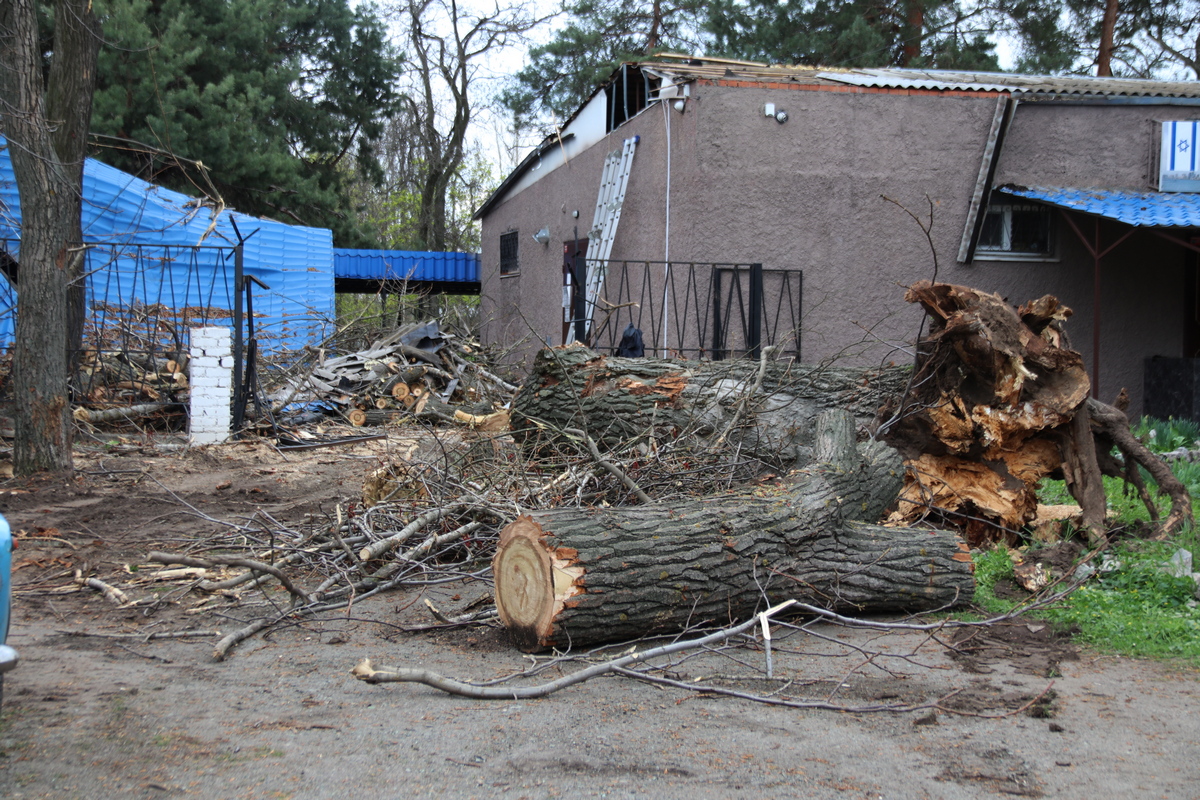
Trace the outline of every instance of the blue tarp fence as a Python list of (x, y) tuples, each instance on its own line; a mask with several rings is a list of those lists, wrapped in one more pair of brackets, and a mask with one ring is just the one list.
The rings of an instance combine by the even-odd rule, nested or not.
[[(233, 306), (234, 248), (243, 240), (244, 271), (271, 288), (254, 288), (255, 323), (262, 352), (292, 350), (323, 340), (335, 325), (333, 250), (330, 230), (288, 225), (223, 209), (149, 183), (90, 158), (84, 168), (82, 226), (86, 255), (88, 326), (94, 331), (115, 325), (136, 328), (154, 324), (182, 329), (194, 324), (232, 324), (229, 313)], [(20, 202), (6, 141), (0, 136), (0, 249), (16, 262), (20, 261)], [(0, 275), (0, 348), (11, 344), (18, 301), (17, 290)]]

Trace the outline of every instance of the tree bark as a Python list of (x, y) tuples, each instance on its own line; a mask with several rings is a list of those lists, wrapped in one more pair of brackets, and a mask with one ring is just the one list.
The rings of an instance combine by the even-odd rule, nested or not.
[(1097, 64), (1097, 77), (1112, 77), (1111, 63), (1112, 55), (1115, 45), (1115, 30), (1118, 13), (1118, 0), (1106, 0), (1102, 21), (1101, 38), (1098, 49)]
[[(56, 0), (54, 56), (47, 83), (46, 102), (47, 119), (53, 127), (52, 140), (55, 153), (75, 190), (69, 193), (70, 242), (83, 243), (81, 220), (83, 174), (96, 80), (96, 66), (101, 38), (101, 26), (91, 3), (86, 0)], [(85, 251), (79, 250), (73, 253), (68, 269), (66, 337), (68, 372), (73, 373), (77, 366), (81, 348), (86, 308)]]
[(913, 611), (949, 606), (970, 598), (974, 587), (971, 560), (963, 542), (953, 533), (884, 527), (851, 521), (877, 518), (900, 486), (900, 462), (894, 451), (876, 441), (855, 449), (854, 424), (847, 414), (825, 415), (822, 434), (814, 446), (821, 463), (802, 472), (792, 486), (649, 506), (602, 509), (561, 509), (524, 515), (504, 529), (493, 564), (498, 613), (518, 647), (529, 652), (673, 632), (704, 623), (728, 624), (785, 599), (794, 598), (825, 607), (866, 612), (903, 609)]
[(70, 411), (67, 392), (68, 288), (79, 253), (79, 198), (82, 192), (82, 157), (91, 111), (91, 90), (95, 77), (98, 23), (89, 0), (59, 0), (56, 4), (56, 26), (49, 89), (44, 88), (37, 29), (37, 4), (32, 0), (7, 0), (0, 7), (0, 109), (21, 200), (22, 223), (20, 301), (16, 327), (13, 375), (15, 419), (14, 469), (22, 475), (41, 470), (66, 471), (72, 468)]
[(808, 463), (811, 457), (816, 414), (834, 408), (849, 410), (861, 428), (867, 426), (887, 399), (901, 393), (910, 373), (906, 367), (875, 370), (743, 360), (704, 362), (643, 358), (610, 358), (579, 344), (543, 349), (536, 357), (531, 375), (513, 403), (512, 426), (515, 438), (532, 449), (554, 442), (567, 427), (584, 430), (603, 447), (612, 448), (648, 441), (683, 443), (700, 448), (721, 447), (781, 468)]

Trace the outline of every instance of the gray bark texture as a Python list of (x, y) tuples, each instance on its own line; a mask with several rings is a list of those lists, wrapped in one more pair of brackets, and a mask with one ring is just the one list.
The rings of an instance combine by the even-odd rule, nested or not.
[(513, 403), (512, 427), (515, 438), (532, 449), (553, 442), (566, 427), (584, 430), (603, 447), (616, 448), (651, 439), (728, 450), (782, 469), (810, 462), (816, 416), (825, 409), (849, 410), (860, 428), (868, 427), (887, 400), (902, 393), (911, 370), (898, 367), (874, 370), (743, 360), (706, 362), (644, 358), (611, 358), (578, 344), (543, 349), (536, 357), (531, 375)]
[(784, 487), (643, 506), (602, 509), (560, 509), (524, 515), (504, 529), (493, 565), (499, 614), (518, 647), (531, 652), (671, 633), (699, 624), (732, 624), (787, 598), (796, 598), (815, 605), (860, 613), (898, 610), (917, 611), (952, 606), (973, 596), (973, 565), (964, 543), (955, 533), (886, 527), (854, 521), (877, 519), (901, 487), (902, 465), (894, 450), (875, 441), (856, 448), (852, 417), (835, 413), (823, 415), (814, 455), (817, 461)]
[(21, 474), (42, 470), (62, 471), (71, 469), (71, 422), (67, 388), (68, 315), (70, 278), (80, 265), (79, 202), (82, 191), (82, 163), (91, 112), (91, 88), (94, 84), (99, 25), (89, 0), (58, 0), (55, 7), (55, 37), (48, 86), (44, 86), (37, 30), (38, 4), (35, 0), (5, 0), (0, 6), (0, 123), (8, 143), (21, 201), (22, 224), (19, 279), (20, 307), (17, 315), (13, 375), (15, 437), (14, 468)]

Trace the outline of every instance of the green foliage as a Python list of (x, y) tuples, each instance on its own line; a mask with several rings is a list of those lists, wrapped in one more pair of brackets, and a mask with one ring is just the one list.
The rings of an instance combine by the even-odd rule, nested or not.
[(569, 21), (548, 43), (532, 48), (528, 55), (529, 65), (516, 74), (501, 96), (501, 102), (513, 113), (519, 128), (547, 119), (560, 124), (566, 120), (621, 62), (646, 58), (656, 53), (681, 50), (693, 53), (698, 46), (696, 31), (698, 16), (705, 5), (698, 0), (665, 0), (630, 2), (615, 0), (563, 0), (562, 11)]
[(837, 67), (879, 67), (894, 66), (981, 70), (998, 70), (994, 46), (971, 20), (982, 13), (975, 7), (955, 0), (815, 0), (720, 0), (708, 6), (703, 27), (713, 38), (710, 54), (776, 63)]
[[(1153, 452), (1161, 454), (1184, 448), (1200, 448), (1200, 425), (1190, 420), (1160, 420), (1144, 417), (1131, 426), (1131, 432)], [(1149, 514), (1140, 498), (1122, 479), (1104, 476), (1103, 481), (1110, 511), (1115, 525), (1122, 526), (1149, 521)], [(1172, 471), (1195, 500), (1200, 497), (1200, 463), (1180, 460), (1171, 464)], [(1070, 504), (1076, 502), (1068, 491), (1064, 480), (1042, 480), (1038, 493), (1039, 501), (1045, 504)], [(1155, 499), (1160, 518), (1170, 510), (1169, 499), (1157, 492), (1156, 484), (1148, 473), (1142, 470), (1141, 474)]]
[[(560, 123), (570, 116), (621, 61), (640, 59), (669, 50), (775, 63), (836, 67), (908, 67), (987, 71), (999, 69), (994, 42), (1003, 37), (1016, 48), (1016, 72), (1049, 74), (1067, 72), (1095, 74), (1105, 0), (1001, 0), (987, 5), (960, 0), (732, 0), (619, 3), (614, 0), (562, 0), (567, 23), (548, 43), (530, 50), (528, 66), (517, 75), (501, 97), (520, 127), (548, 117)], [(1114, 74), (1139, 77), (1200, 76), (1200, 0), (1130, 0), (1119, 5), (1112, 62)]]
[(1162, 420), (1149, 417), (1144, 417), (1131, 427), (1132, 433), (1154, 453), (1164, 453), (1183, 448), (1200, 448), (1200, 424), (1190, 420), (1177, 420), (1173, 418)]
[[(432, 248), (421, 235), (422, 193), (425, 172), (423, 159), (414, 158), (401, 169), (387, 168), (385, 181), (379, 186), (360, 185), (362, 215), (372, 228), (378, 231), (382, 248), (421, 251)], [(498, 185), (493, 166), (477, 149), (466, 153), (463, 161), (450, 176), (445, 193), (445, 250), (457, 252), (479, 252), (481, 232), (478, 222), (473, 219), (474, 212)]]
[[(217, 192), (228, 206), (284, 221), (332, 228), (339, 245), (367, 244), (375, 238), (360, 228), (345, 188), (353, 173), (378, 179), (381, 171), (372, 148), (382, 132), (382, 120), (399, 99), (393, 87), (402, 62), (386, 40), (386, 29), (369, 6), (354, 8), (345, 0), (103, 0), (102, 11), (106, 45), (101, 49), (93, 125), (102, 147), (98, 157), (144, 178), (191, 194)], [(189, 163), (203, 162), (203, 171)]]
[(1014, 578), (1014, 568), (1008, 549), (1001, 545), (990, 550), (977, 552), (974, 556), (976, 586), (975, 603), (991, 614), (1000, 614), (1009, 612), (1016, 604), (1012, 601), (999, 598), (995, 595), (995, 586), (1000, 581)]
[[(1131, 656), (1178, 657), (1200, 665), (1200, 609), (1195, 598), (1196, 582), (1190, 577), (1173, 575), (1165, 566), (1180, 548), (1191, 552), (1194, 564), (1200, 564), (1200, 537), (1193, 527), (1182, 532), (1169, 542), (1130, 541), (1115, 548), (1092, 566), (1100, 567), (1090, 580), (1060, 604), (1034, 613), (1060, 626), (1078, 628), (1078, 638), (1098, 648)], [(995, 584), (1012, 576), (1011, 558), (1005, 547), (975, 554), (977, 586), (975, 602), (989, 613), (1004, 613), (1016, 607), (1016, 603), (996, 597)], [(1188, 421), (1146, 419), (1133, 426), (1134, 433), (1152, 449), (1163, 453), (1184, 446), (1195, 446), (1200, 427)], [(1128, 491), (1120, 479), (1104, 478), (1110, 511), (1118, 527), (1147, 520), (1149, 515), (1138, 497)], [(1041, 502), (1057, 504), (1073, 502), (1062, 481), (1044, 481), (1038, 492)], [(1182, 461), (1172, 467), (1194, 496), (1200, 488), (1200, 465)], [(1166, 512), (1167, 501), (1161, 497), (1160, 513)]]
[(1195, 582), (1188, 576), (1178, 577), (1163, 569), (1162, 564), (1168, 561), (1176, 548), (1166, 549), (1159, 547), (1142, 552), (1127, 550), (1114, 552), (1114, 557), (1122, 564), (1120, 568), (1101, 573), (1095, 587), (1103, 590), (1130, 595), (1144, 606), (1152, 608), (1169, 609), (1185, 608), (1196, 589)]

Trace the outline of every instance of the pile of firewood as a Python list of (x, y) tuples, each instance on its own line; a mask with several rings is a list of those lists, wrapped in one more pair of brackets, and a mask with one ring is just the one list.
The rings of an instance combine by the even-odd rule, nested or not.
[(173, 416), (182, 415), (189, 397), (188, 359), (185, 353), (156, 354), (152, 353), (94, 349), (83, 352), (76, 374), (77, 381), (74, 416), (79, 422), (96, 423), (154, 415)]
[(272, 394), (282, 404), (306, 398), (340, 414), (354, 426), (383, 425), (407, 415), (480, 426), (518, 390), (475, 360), (481, 352), (479, 344), (442, 330), (436, 321), (405, 326), (358, 352), (321, 358), (307, 374)]

